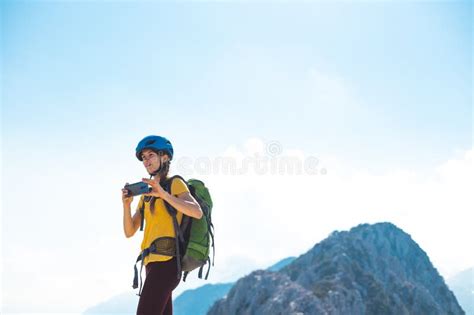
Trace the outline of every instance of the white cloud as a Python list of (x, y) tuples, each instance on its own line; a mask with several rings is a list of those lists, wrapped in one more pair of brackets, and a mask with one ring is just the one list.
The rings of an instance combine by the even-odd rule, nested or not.
[[(473, 186), (472, 149), (463, 156), (448, 161), (432, 171), (431, 176), (422, 175), (413, 170), (393, 169), (381, 174), (373, 174), (369, 171), (353, 169), (348, 165), (341, 165), (331, 160), (327, 162), (327, 175), (285, 175), (271, 174), (261, 175), (252, 168), (243, 176), (223, 175), (203, 176), (210, 187), (216, 202), (214, 218), (216, 222), (218, 248), (226, 247), (230, 255), (246, 255), (253, 258), (263, 267), (287, 256), (300, 254), (335, 230), (347, 229), (360, 223), (370, 222), (391, 221), (411, 235), (429, 255), (437, 268), (446, 276), (473, 265), (474, 257), (467, 249), (470, 245), (472, 225), (469, 214), (473, 207), (470, 190)], [(224, 151), (240, 165), (244, 159), (255, 155), (234, 146), (232, 150)], [(310, 155), (294, 149), (292, 154), (300, 159)], [(319, 168), (326, 168), (326, 160), (321, 156)], [(265, 147), (263, 140), (258, 146), (252, 138), (252, 147)], [(221, 252), (218, 258), (225, 259), (226, 254)], [(284, 150), (282, 157), (289, 151)]]

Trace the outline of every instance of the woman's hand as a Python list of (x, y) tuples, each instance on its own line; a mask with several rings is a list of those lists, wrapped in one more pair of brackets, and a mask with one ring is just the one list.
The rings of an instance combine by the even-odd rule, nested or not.
[(162, 187), (158, 181), (158, 180), (142, 178), (142, 181), (146, 183), (151, 186), (152, 189), (150, 193), (144, 194), (142, 195), (147, 196), (151, 196), (159, 198), (164, 198), (167, 193)]
[[(133, 196), (128, 196), (128, 190), (124, 188), (122, 188), (122, 201), (124, 205), (129, 205), (131, 204), (133, 200)], [(128, 183), (124, 184), (127, 185), (128, 185)]]

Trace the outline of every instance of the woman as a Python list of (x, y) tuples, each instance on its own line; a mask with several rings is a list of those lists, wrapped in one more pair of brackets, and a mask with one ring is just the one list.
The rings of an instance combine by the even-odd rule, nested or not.
[[(178, 224), (182, 221), (183, 214), (195, 218), (201, 218), (203, 214), (198, 202), (191, 195), (186, 185), (181, 179), (175, 178), (171, 184), (170, 194), (163, 188), (168, 178), (168, 173), (173, 154), (173, 147), (168, 139), (158, 136), (149, 136), (140, 141), (136, 149), (136, 157), (141, 161), (152, 178), (148, 179), (144, 178), (142, 181), (150, 185), (152, 189), (150, 193), (142, 195), (135, 213), (131, 217), (131, 204), (134, 198), (127, 195), (127, 190), (122, 189), (122, 197), (124, 213), (124, 233), (127, 238), (132, 237), (140, 227), (143, 213), (144, 215), (145, 227), (141, 250), (148, 249), (153, 242), (164, 248), (159, 250), (160, 254), (153, 253), (143, 259), (146, 267), (146, 278), (137, 308), (137, 315), (172, 314), (172, 292), (179, 284), (181, 274), (177, 278), (178, 269), (175, 255), (175, 233), (172, 219), (165, 206), (164, 201), (177, 210)], [(139, 210), (143, 207), (143, 212)], [(155, 242), (160, 240), (164, 242)]]

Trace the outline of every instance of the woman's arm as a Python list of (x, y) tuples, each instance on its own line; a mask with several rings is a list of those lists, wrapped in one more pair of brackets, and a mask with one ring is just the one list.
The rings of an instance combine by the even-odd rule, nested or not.
[(183, 213), (188, 216), (199, 219), (203, 216), (202, 210), (199, 204), (189, 192), (184, 192), (180, 194), (176, 197), (166, 192), (165, 193), (162, 198), (177, 210)]
[(127, 196), (127, 191), (122, 188), (122, 197), (124, 214), (123, 215), (123, 225), (125, 236), (128, 238), (132, 237), (136, 232), (140, 226), (141, 220), (141, 215), (139, 210), (137, 210), (132, 219), (131, 214), (131, 204), (134, 198)]
[(129, 204), (127, 208), (124, 204), (124, 232), (126, 237), (129, 238), (133, 236), (137, 231), (140, 227), (141, 221), (141, 215), (139, 210), (136, 210), (135, 214), (131, 218), (131, 211), (130, 206)]
[(176, 197), (165, 191), (159, 183), (158, 181), (144, 178), (143, 177), (142, 181), (148, 184), (152, 187), (152, 191), (144, 196), (152, 196), (160, 198), (167, 202), (177, 210), (191, 217), (199, 219), (202, 217), (203, 213), (201, 208), (199, 204), (192, 196), (188, 191), (180, 194)]

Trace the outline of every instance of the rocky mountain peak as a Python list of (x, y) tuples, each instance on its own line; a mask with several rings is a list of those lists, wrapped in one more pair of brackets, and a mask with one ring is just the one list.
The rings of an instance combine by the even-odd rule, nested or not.
[(226, 298), (218, 301), (207, 314), (398, 314), (464, 314), (454, 296), (430, 261), (428, 256), (409, 235), (391, 223), (384, 222), (371, 225), (365, 224), (354, 227), (350, 231), (334, 232), (326, 239), (316, 245), (306, 253), (278, 272), (257, 271), (239, 280), (231, 290)]

